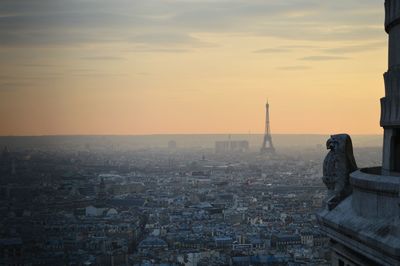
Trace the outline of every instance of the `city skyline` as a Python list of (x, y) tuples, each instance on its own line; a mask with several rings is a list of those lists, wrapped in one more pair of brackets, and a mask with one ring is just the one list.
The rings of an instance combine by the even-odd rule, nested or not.
[(0, 53), (2, 57), (0, 87), (0, 135), (122, 135), (214, 133), (218, 134), (253, 133), (263, 134), (264, 128), (264, 108), (267, 97), (271, 105), (271, 126), (274, 134), (330, 134), (344, 132), (352, 134), (383, 134), (379, 124), (379, 99), (385, 95), (382, 74), (386, 70), (387, 44), (382, 25), (383, 18), (382, 1), (338, 1), (326, 3), (314, 0), (283, 1), (184, 1), (180, 0), (160, 1), (70, 1), (41, 1), (5, 1), (0, 10), (1, 29)]

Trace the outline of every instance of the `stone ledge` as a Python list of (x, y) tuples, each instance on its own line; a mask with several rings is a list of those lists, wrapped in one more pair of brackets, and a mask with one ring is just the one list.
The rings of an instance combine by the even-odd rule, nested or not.
[[(339, 204), (336, 208), (331, 211), (323, 210), (318, 215), (318, 219), (322, 229), (329, 237), (350, 248), (359, 252), (365, 256), (384, 265), (400, 265), (400, 223), (399, 219), (367, 219), (359, 216), (352, 210), (352, 196), (350, 196)], [(387, 258), (387, 261), (382, 261), (383, 258)]]
[(399, 197), (400, 187), (400, 176), (389, 176), (380, 174), (382, 168), (378, 167), (368, 168), (361, 169), (350, 174), (350, 184), (356, 189), (360, 189), (382, 194), (388, 194), (388, 196)]

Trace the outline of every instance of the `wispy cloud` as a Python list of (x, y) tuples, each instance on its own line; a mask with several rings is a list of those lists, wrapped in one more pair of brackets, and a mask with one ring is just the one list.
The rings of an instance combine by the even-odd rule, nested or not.
[(276, 68), (279, 70), (290, 71), (298, 71), (311, 69), (311, 67), (302, 65), (299, 65), (295, 66), (288, 66), (280, 67)]
[(283, 53), (291, 51), (289, 50), (291, 49), (281, 48), (267, 48), (265, 49), (264, 49), (253, 51), (255, 53)]
[(123, 58), (122, 57), (112, 56), (86, 56), (88, 57), (83, 57), (80, 59), (89, 60), (93, 60), (108, 61), (123, 60)]
[(283, 45), (283, 46), (267, 48), (253, 51), (253, 53), (285, 53), (292, 52), (296, 50), (315, 51), (313, 50), (320, 49), (320, 48), (315, 46), (309, 45)]
[(18, 90), (24, 88), (26, 88), (33, 85), (32, 83), (25, 82), (21, 82), (13, 81), (11, 82), (0, 82), (0, 92), (10, 92)]
[(323, 61), (340, 60), (344, 60), (348, 59), (347, 57), (337, 56), (309, 56), (305, 57), (299, 59), (301, 60), (306, 61)]
[(382, 5), (372, 0), (358, 0), (349, 2), (344, 0), (332, 1), (309, 0), (279, 1), (244, 0), (194, 1), (170, 0), (135, 1), (117, 0), (112, 1), (100, 0), (96, 1), (26, 0), (4, 0), (0, 9), (0, 46), (20, 46), (79, 45), (87, 43), (120, 42), (127, 42), (163, 45), (168, 44), (178, 45), (183, 44), (199, 45), (203, 41), (192, 37), (193, 33), (199, 32), (226, 33), (238, 33), (256, 36), (261, 35), (294, 40), (313, 40), (326, 41), (349, 40), (375, 40), (381, 37)]
[(343, 54), (356, 53), (369, 51), (381, 49), (385, 49), (387, 45), (387, 44), (386, 40), (385, 42), (376, 42), (364, 44), (356, 45), (344, 46), (340, 46), (335, 48), (325, 49), (324, 52), (334, 54)]
[(144, 47), (140, 48), (135, 48), (130, 52), (141, 53), (186, 53), (194, 51), (190, 49), (168, 48), (153, 48)]

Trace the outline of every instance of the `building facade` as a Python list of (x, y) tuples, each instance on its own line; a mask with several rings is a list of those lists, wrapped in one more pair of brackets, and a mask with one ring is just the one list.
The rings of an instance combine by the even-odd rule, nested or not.
[[(332, 265), (400, 265), (400, 0), (385, 0), (385, 29), (389, 36), (389, 64), (388, 71), (384, 74), (385, 84), (385, 97), (381, 99), (381, 125), (384, 129), (384, 138), (382, 167), (366, 168), (352, 172), (346, 180), (351, 191), (350, 195), (342, 197), (336, 197), (335, 203), (320, 212), (318, 217), (322, 229), (330, 239), (332, 254)], [(327, 177), (324, 181), (331, 191), (337, 191), (332, 186)]]

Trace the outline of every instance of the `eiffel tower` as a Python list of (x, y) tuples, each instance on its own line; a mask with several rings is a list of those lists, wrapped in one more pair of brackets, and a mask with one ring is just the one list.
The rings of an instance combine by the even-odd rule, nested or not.
[(273, 154), (275, 153), (275, 149), (273, 145), (272, 140), (270, 125), (269, 114), (269, 104), (267, 100), (266, 107), (266, 117), (265, 132), (263, 142), (263, 144), (260, 150), (261, 154), (266, 154), (268, 153)]

